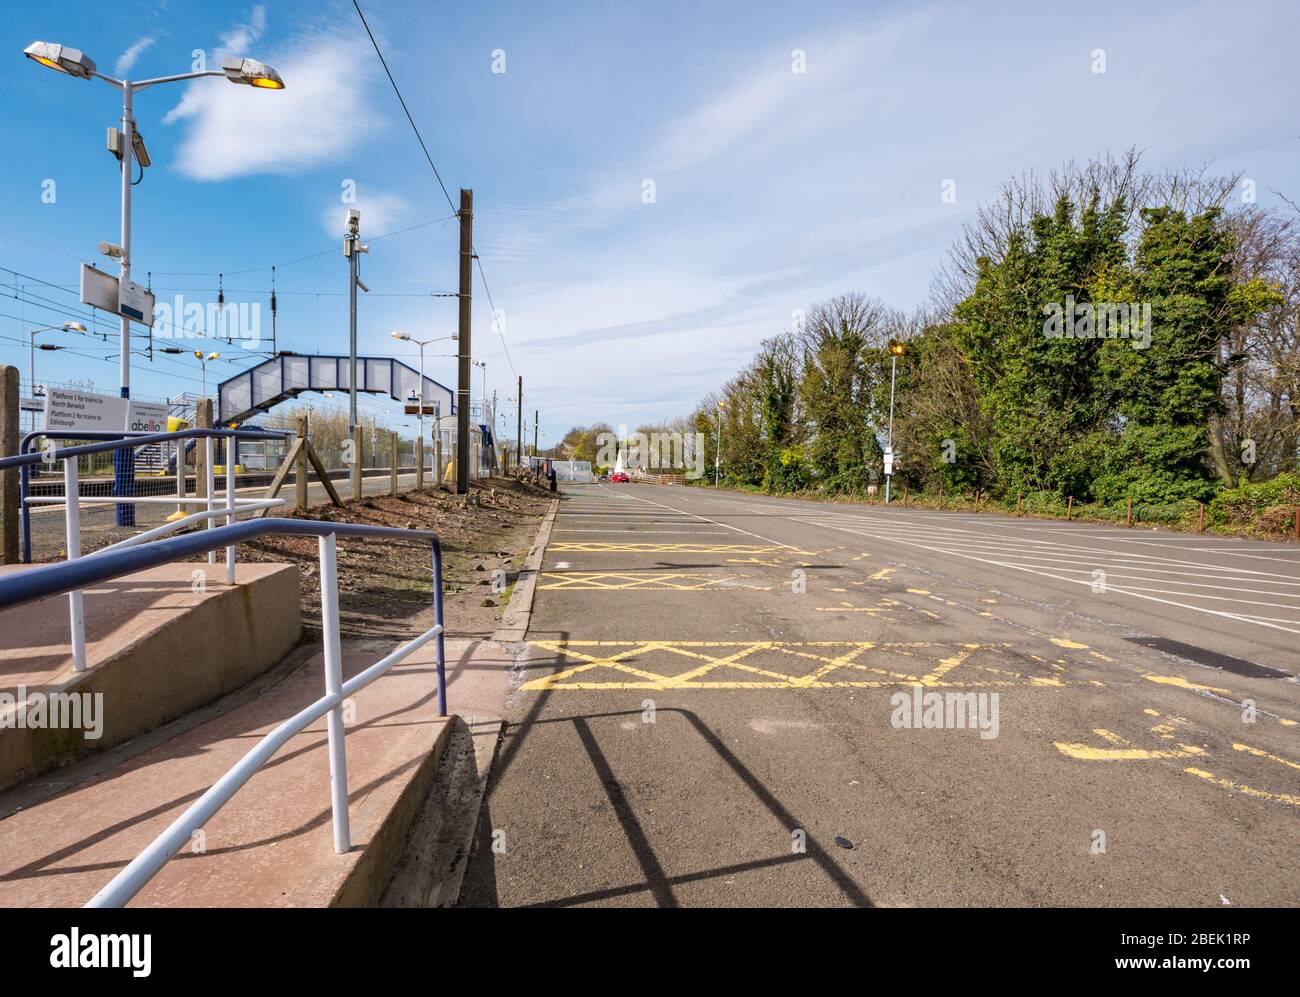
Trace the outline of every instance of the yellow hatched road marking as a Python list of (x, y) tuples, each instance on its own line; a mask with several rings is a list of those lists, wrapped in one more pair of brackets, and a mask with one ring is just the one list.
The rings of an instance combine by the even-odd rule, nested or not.
[(663, 590), (692, 591), (721, 586), (734, 587), (769, 592), (773, 586), (757, 585), (740, 579), (744, 576), (734, 575), (711, 575), (677, 572), (671, 572), (635, 575), (613, 572), (567, 572), (560, 574), (544, 572), (542, 578), (547, 579), (538, 585), (538, 589), (563, 589), (616, 591), (639, 590)]
[(598, 542), (560, 541), (549, 545), (550, 550), (558, 552), (625, 553), (713, 553), (768, 554), (788, 553), (808, 555), (813, 553), (794, 548), (763, 545), (728, 544), (627, 542)]
[[(938, 644), (927, 642), (823, 641), (797, 642), (765, 641), (631, 641), (535, 640), (533, 646), (583, 663), (526, 681), (520, 688), (527, 691), (574, 689), (754, 689), (885, 688), (911, 684), (950, 688), (997, 688), (1057, 686), (1080, 683), (1016, 673), (1001, 673), (1005, 678), (959, 681), (952, 673), (966, 663), (977, 650), (1001, 651), (1009, 644)], [(919, 667), (913, 675), (861, 660), (869, 652), (888, 657), (891, 663), (899, 658), (915, 658)], [(772, 665), (772, 656), (786, 656), (816, 665), (812, 670), (789, 674)], [(699, 664), (683, 672), (674, 672), (658, 662), (673, 658), (688, 658)], [(754, 678), (721, 679), (712, 677), (721, 670), (744, 672)], [(591, 674), (603, 668), (622, 674), (617, 678)], [(760, 663), (749, 659), (761, 654), (768, 658)]]

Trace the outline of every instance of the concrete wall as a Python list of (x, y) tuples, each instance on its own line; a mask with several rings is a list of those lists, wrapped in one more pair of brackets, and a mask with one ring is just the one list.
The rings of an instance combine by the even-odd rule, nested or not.
[[(59, 659), (51, 669), (22, 671), (24, 660), (40, 660), (38, 652), (67, 645), (67, 597), (59, 597), (0, 613), (0, 689), (12, 694), (21, 681), (30, 693), (102, 693), (103, 731), (99, 739), (86, 739), (82, 730), (13, 727), (0, 726), (0, 789), (120, 743), (207, 704), (255, 678), (280, 661), (300, 640), (301, 626), (298, 568), (288, 565), (240, 563), (234, 588), (214, 579), (224, 578), (224, 565), (172, 564), (121, 579), (118, 587), (86, 591), (89, 669), (75, 674)], [(202, 569), (209, 580), (205, 592), (191, 593), (190, 584), (194, 570)], [(61, 632), (56, 645), (51, 634)]]

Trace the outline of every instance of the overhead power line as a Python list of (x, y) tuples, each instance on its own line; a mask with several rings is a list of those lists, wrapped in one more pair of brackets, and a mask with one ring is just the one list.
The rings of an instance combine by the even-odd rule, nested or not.
[[(433, 160), (425, 142), (375, 37), (357, 0), (352, 1), (357, 13), (413, 132), (441, 190), (450, 208), (458, 215), (458, 210)], [(476, 262), (494, 320), (497, 313), (487, 281), (482, 262), (471, 241), (471, 252)], [(517, 375), (508, 347), (504, 333), (499, 333), (507, 361), (513, 374)]]

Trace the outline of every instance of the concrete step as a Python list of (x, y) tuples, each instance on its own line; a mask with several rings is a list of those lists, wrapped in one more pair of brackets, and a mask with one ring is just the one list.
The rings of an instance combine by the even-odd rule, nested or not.
[(451, 907), (457, 902), (462, 884), (491, 767), (504, 724), (499, 720), (481, 720), (470, 726), (457, 717), (430, 791), (422, 804), (378, 905), (384, 907)]
[(449, 703), (458, 715), (441, 764), (397, 860), (393, 874), (378, 903), (385, 907), (447, 907), (456, 905), (478, 826), (483, 799), (501, 734), (506, 707), (519, 657), (526, 652), (526, 645), (479, 640), (448, 640), (446, 645)]
[[(325, 719), (319, 721), (291, 740), (134, 899), (135, 906), (301, 906), (370, 905), (378, 901), (417, 814), (427, 797), (451, 728), (450, 720), (437, 717), (436, 675), (431, 643), (355, 696), (346, 734), (352, 849), (342, 856), (333, 852)], [(272, 728), (323, 694), (323, 664), (319, 653), (297, 652), (273, 675), (262, 680), (255, 695), (235, 693), (215, 715), (196, 725), (179, 722), (172, 737), (166, 729), (146, 737), (135, 754), (124, 744), (121, 761), (106, 768), (92, 760), (59, 772), (60, 778), (74, 782), (44, 799), (30, 784), (0, 798), (0, 850), (0, 906), (78, 906), (88, 900)], [(352, 642), (344, 645), (344, 677), (360, 671), (394, 649), (390, 642)], [(472, 654), (448, 655), (468, 672), (473, 670)]]
[[(237, 563), (235, 587), (225, 585), (225, 566), (190, 563), (164, 565), (94, 586), (83, 592), (88, 670), (78, 674), (72, 670), (67, 596), (59, 596), (0, 612), (0, 789), (110, 747), (183, 715), (242, 686), (283, 659), (301, 637), (297, 568), (287, 564)], [(56, 694), (83, 709), (76, 728), (54, 726), (34, 708)], [(40, 569), (27, 566), (2, 566), (3, 574)], [(99, 730), (89, 727), (90, 710)]]

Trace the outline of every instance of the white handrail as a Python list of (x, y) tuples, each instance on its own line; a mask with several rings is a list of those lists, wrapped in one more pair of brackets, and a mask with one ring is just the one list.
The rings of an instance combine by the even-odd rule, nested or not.
[[(88, 556), (94, 556), (107, 552), (141, 544), (196, 523), (222, 516), (226, 517), (228, 526), (231, 518), (227, 510), (202, 510), (115, 543), (98, 549)], [(240, 500), (240, 504), (236, 507), (238, 514), (282, 507), (288, 504), (285, 499), (262, 499), (260, 500)]]
[[(69, 593), (71, 644), (74, 672), (83, 672), (86, 667), (83, 594), (80, 589)], [(79, 502), (65, 502), (66, 556), (69, 561), (80, 557), (80, 507)], [(64, 486), (66, 495), (77, 495), (79, 491), (77, 458), (65, 458), (64, 463)]]
[(328, 716), (327, 724), (334, 845), (340, 855), (351, 849), (343, 708), (345, 698), (364, 688), (423, 645), (445, 631), (439, 623), (347, 681), (342, 683), (337, 584), (336, 535), (332, 533), (320, 537), (321, 605), (326, 694), (263, 736), (258, 743), (159, 835), (89, 901), (85, 907), (121, 907), (131, 900), (184, 845), (189, 841), (280, 748), (322, 716)]
[[(68, 561), (80, 557), (80, 505), (85, 504), (199, 504), (207, 507), (178, 521), (165, 524), (100, 549), (89, 556), (144, 543), (194, 523), (224, 517), (226, 525), (233, 525), (239, 514), (284, 506), (285, 500), (238, 498), (235, 491), (233, 474), (227, 474), (224, 509), (215, 508), (213, 465), (213, 439), (209, 436), (205, 441), (207, 464), (207, 495), (196, 499), (178, 498), (99, 496), (83, 496), (79, 495), (78, 457), (64, 457), (64, 494), (60, 496), (28, 496), (25, 501), (30, 504), (62, 504), (65, 510), (66, 554)], [(87, 668), (84, 616), (84, 597), (81, 589), (69, 593), (69, 607), (73, 672), (83, 672)], [(235, 585), (235, 545), (226, 547), (226, 584)], [(208, 553), (208, 564), (215, 564), (215, 550)]]

